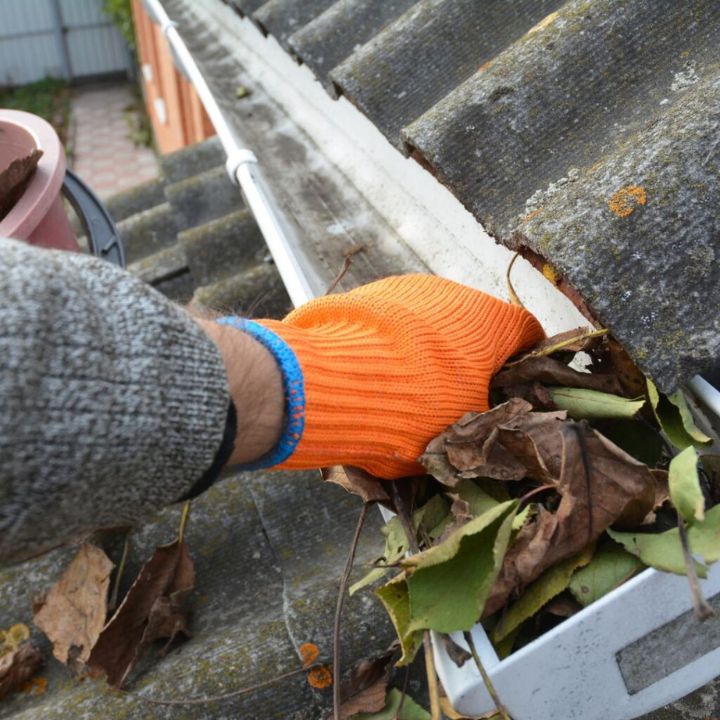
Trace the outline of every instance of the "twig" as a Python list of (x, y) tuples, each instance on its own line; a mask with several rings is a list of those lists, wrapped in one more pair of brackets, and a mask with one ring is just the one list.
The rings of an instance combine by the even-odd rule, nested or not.
[(604, 328), (600, 328), (567, 339), (550, 346), (528, 353), (517, 360), (504, 364), (503, 369), (515, 366), (529, 359), (543, 357), (551, 355), (567, 346), (574, 344), (580, 341), (608, 334), (608, 329)]
[(463, 635), (468, 645), (475, 663), (482, 677), (484, 683), (495, 705), (503, 720), (512, 720), (507, 710), (502, 703), (489, 675), (485, 669), (481, 661), (472, 637), (471, 631), (464, 631)]
[(430, 705), (431, 720), (442, 720), (442, 715), (440, 701), (439, 688), (433, 653), (431, 640), (429, 631), (425, 629), (423, 637), (423, 644)]
[(346, 256), (344, 259), (343, 264), (339, 272), (335, 278), (328, 287), (324, 295), (329, 295), (334, 291), (349, 269), (352, 263), (352, 260), (350, 256)]
[(196, 705), (222, 701), (250, 693), (268, 686), (280, 681), (306, 672), (316, 667), (320, 667), (324, 663), (317, 662), (312, 665), (306, 667), (302, 667), (279, 675), (267, 680), (224, 694), (199, 698), (192, 698), (176, 700), (148, 698), (150, 697), (137, 696), (150, 703), (160, 705)]
[(511, 281), (511, 271), (515, 262), (520, 255), (520, 253), (516, 252), (510, 262), (506, 272), (506, 283), (511, 303), (524, 309), (525, 307), (516, 292)]
[(117, 569), (113, 587), (108, 604), (108, 612), (112, 611), (116, 608), (118, 599), (121, 580), (123, 574), (126, 566), (131, 544), (131, 540), (132, 528), (128, 528), (125, 536), (121, 558)]
[(400, 702), (396, 711), (394, 720), (400, 718), (401, 713), (405, 700), (407, 692), (407, 688), (409, 683), (410, 670), (410, 666), (406, 666), (405, 668)]
[(391, 497), (397, 513), (404, 530), (411, 552), (416, 553), (420, 552), (418, 541), (409, 516), (406, 509), (397, 486), (397, 482), (389, 483)]
[(688, 579), (693, 601), (695, 618), (700, 621), (704, 621), (715, 615), (713, 608), (709, 605), (702, 593), (699, 582), (696, 570), (695, 563), (691, 550), (687, 530), (684, 519), (678, 514), (678, 529), (684, 557)]
[[(429, 631), (425, 630), (423, 637), (423, 643), (430, 704), (431, 720), (442, 720), (439, 695), (439, 690)], [(406, 535), (411, 552), (416, 553), (420, 552), (418, 541), (412, 526), (412, 523), (396, 483), (390, 483), (390, 490), (394, 505)]]
[(536, 495), (547, 490), (557, 490), (557, 484), (544, 484), (529, 491), (519, 499), (518, 504), (519, 509), (528, 502), (527, 501)]
[(369, 503), (364, 503), (358, 519), (352, 542), (339, 588), (334, 619), (333, 636), (333, 710), (334, 720), (341, 720), (340, 708), (341, 704), (340, 684), (341, 676), (341, 647), (340, 640), (341, 618), (347, 587), (352, 570), (357, 547), (367, 514)]
[(191, 506), (191, 500), (187, 500), (184, 504), (182, 510), (179, 527), (178, 534), (178, 543), (182, 543), (184, 540), (184, 536), (189, 515)]

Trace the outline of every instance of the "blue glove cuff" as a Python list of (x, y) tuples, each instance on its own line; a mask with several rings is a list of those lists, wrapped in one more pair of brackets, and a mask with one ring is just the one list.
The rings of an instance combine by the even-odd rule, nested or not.
[[(302, 370), (295, 354), (286, 342), (275, 333), (254, 321), (232, 316), (218, 319), (219, 324), (228, 325), (248, 334), (263, 345), (274, 357), (281, 372), (284, 392), (286, 422), (281, 438), (274, 448), (257, 460), (233, 467), (240, 470), (255, 470), (273, 467), (287, 460), (293, 453), (302, 436), (305, 416), (305, 396)], [(242, 412), (242, 408), (237, 408), (238, 415)]]

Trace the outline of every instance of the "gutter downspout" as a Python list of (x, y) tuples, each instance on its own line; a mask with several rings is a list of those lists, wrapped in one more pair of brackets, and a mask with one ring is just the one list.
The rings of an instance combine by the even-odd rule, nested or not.
[(266, 242), (292, 302), (296, 307), (321, 294), (323, 290), (313, 285), (300, 263), (297, 249), (299, 245), (296, 235), (278, 206), (261, 174), (257, 158), (253, 152), (246, 147), (224, 116), (198, 66), (177, 30), (176, 25), (169, 17), (159, 0), (141, 0), (152, 20), (159, 25), (167, 40), (178, 68), (190, 81), (201, 100), (227, 156), (226, 169), (233, 183), (239, 186)]

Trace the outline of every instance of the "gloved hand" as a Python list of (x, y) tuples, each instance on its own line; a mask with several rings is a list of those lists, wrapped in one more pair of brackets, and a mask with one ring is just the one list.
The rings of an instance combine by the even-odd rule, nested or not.
[(286, 405), (286, 427), (278, 446), (252, 466), (303, 469), (345, 464), (362, 468), (379, 477), (391, 479), (424, 472), (417, 460), (433, 437), (468, 411), (487, 411), (489, 381), (510, 356), (533, 345), (545, 336), (539, 323), (528, 311), (457, 283), (434, 276), (411, 275), (387, 278), (348, 292), (318, 298), (291, 312), (283, 321), (224, 319), (220, 321), (240, 328), (264, 344), (274, 355), (282, 371)]

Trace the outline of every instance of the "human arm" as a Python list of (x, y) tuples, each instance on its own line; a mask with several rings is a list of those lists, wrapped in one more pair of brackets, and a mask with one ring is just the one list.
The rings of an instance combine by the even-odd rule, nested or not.
[[(231, 402), (226, 371), (218, 348), (186, 312), (131, 275), (92, 257), (36, 249), (17, 242), (0, 239), (0, 564), (29, 557), (61, 543), (84, 536), (96, 528), (132, 524), (192, 491), (215, 465), (222, 464), (228, 457), (217, 459), (226, 431)], [(232, 451), (233, 436), (225, 445)]]
[(0, 348), (4, 354), (0, 375), (0, 563), (19, 560), (102, 527), (132, 524), (164, 505), (203, 491), (216, 479), (222, 466), (305, 468), (351, 463), (388, 479), (422, 471), (415, 461), (429, 439), (467, 410), (486, 410), (489, 379), (509, 355), (540, 340), (543, 331), (530, 313), (453, 282), (428, 276), (392, 278), (306, 304), (283, 321), (197, 320), (133, 277), (94, 258), (35, 249), (0, 239)]

